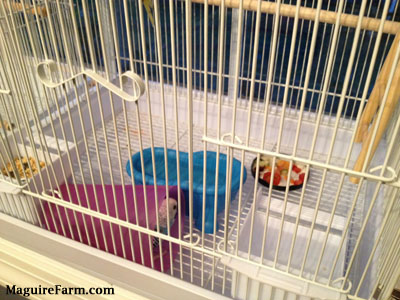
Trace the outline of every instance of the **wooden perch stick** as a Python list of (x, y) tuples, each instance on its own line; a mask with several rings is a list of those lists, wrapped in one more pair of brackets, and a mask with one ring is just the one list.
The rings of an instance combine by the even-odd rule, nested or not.
[[(355, 138), (355, 143), (363, 142), (368, 134), (368, 128), (378, 108), (382, 101), (383, 97), (389, 77), (390, 69), (392, 67), (395, 54), (398, 45), (400, 40), (400, 34), (397, 34), (393, 42), (384, 64), (377, 78), (373, 89), (370, 95), (369, 99), (361, 117), (357, 130)], [(396, 83), (394, 80), (392, 84)]]
[[(383, 109), (382, 116), (379, 124), (377, 124), (377, 119), (376, 117), (363, 143), (361, 151), (353, 169), (355, 171), (361, 171), (367, 156), (368, 148), (372, 141), (372, 137), (374, 128), (378, 125), (377, 133), (374, 141), (372, 147), (370, 156), (367, 163), (367, 167), (371, 160), (387, 127), (398, 102), (400, 98), (400, 64), (398, 64), (396, 68), (393, 80), (391, 86), (389, 90), (388, 97), (384, 108)], [(350, 182), (357, 184), (359, 183), (360, 178), (354, 177), (350, 177)], [(390, 72), (390, 68), (388, 68), (388, 73)], [(398, 43), (394, 44), (397, 45)]]
[[(27, 4), (25, 5), (21, 4), (23, 3), (15, 2), (11, 2), (11, 9), (14, 13), (15, 11), (22, 12), (23, 12), (25, 6), (27, 13), (29, 13), (33, 15), (35, 15), (35, 8), (32, 6)], [(47, 15), (47, 11), (45, 7), (41, 5), (37, 5), (36, 7), (37, 9), (37, 13), (39, 16), (46, 17)], [(9, 8), (8, 2), (7, 0), (3, 0), (4, 3), (6, 8)]]
[[(356, 28), (359, 16), (355, 15), (341, 13), (340, 25), (347, 27)], [(379, 27), (380, 19), (376, 18), (370, 18), (364, 17), (360, 28), (372, 31), (378, 31)], [(315, 20), (317, 13), (317, 9), (305, 7), (300, 7), (299, 18), (307, 20)], [(319, 20), (324, 23), (335, 24), (337, 13), (335, 12), (325, 10), (321, 10)], [(280, 4), (280, 16), (295, 17), (296, 13), (296, 5)], [(382, 32), (392, 34), (397, 34), (400, 30), (400, 22), (386, 21)], [(261, 12), (265, 13), (274, 14), (276, 11), (277, 4), (273, 2), (262, 1), (261, 6)], [(253, 11), (257, 11), (257, 0), (243, 0), (243, 9)], [(239, 8), (240, 0), (225, 0), (225, 6), (231, 8)], [(212, 5), (220, 6), (222, 1), (220, 0), (209, 0), (207, 4)], [(204, 3), (204, 0), (191, 0), (195, 3)]]

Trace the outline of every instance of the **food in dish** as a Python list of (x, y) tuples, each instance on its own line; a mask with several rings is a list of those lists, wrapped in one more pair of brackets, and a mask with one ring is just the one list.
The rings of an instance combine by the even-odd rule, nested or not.
[[(32, 178), (32, 176), (37, 174), (39, 171), (36, 161), (33, 157), (25, 157), (19, 158), (21, 157), (15, 157), (14, 160), (15, 165), (19, 174), (20, 179), (21, 178), (25, 178), (25, 174), (27, 179), (28, 178)], [(10, 161), (8, 162), (6, 167), (2, 167), (2, 174), (6, 176), (10, 176), (12, 178), (16, 178), (13, 166)], [(43, 161), (39, 161), (40, 170), (41, 169), (45, 167), (45, 163)], [(29, 158), (29, 163), (28, 161)]]
[[(272, 164), (273, 160), (271, 156), (261, 155), (260, 158), (259, 168), (259, 172), (258, 176), (260, 180), (260, 182), (267, 186), (270, 186), (271, 178), (274, 187), (278, 187), (285, 188), (287, 184), (288, 180), (290, 180), (290, 187), (301, 187), (303, 184), (305, 179), (306, 167), (302, 163), (293, 162), (292, 167), (292, 171), (290, 175), (290, 179), (288, 178), (289, 174), (290, 162), (285, 160), (280, 159), (276, 159), (275, 162), (273, 178), (272, 177)], [(257, 159), (254, 159), (252, 166), (252, 170), (253, 176), (255, 176)]]

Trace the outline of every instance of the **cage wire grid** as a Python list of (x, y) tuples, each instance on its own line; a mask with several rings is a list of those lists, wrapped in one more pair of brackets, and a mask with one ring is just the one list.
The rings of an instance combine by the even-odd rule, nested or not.
[[(131, 180), (124, 168), (127, 161), (119, 161), (118, 146), (122, 157), (127, 159), (134, 153), (139, 151), (138, 133), (136, 117), (129, 119), (129, 128), (125, 128), (125, 118), (123, 112), (116, 115), (116, 121), (119, 144), (116, 143), (116, 137), (112, 119), (105, 124), (112, 166), (108, 166), (108, 160), (104, 137), (103, 128), (96, 128), (97, 150), (93, 134), (88, 134), (87, 139), (89, 153), (80, 153), (80, 160), (84, 177), (84, 181), (81, 176), (79, 165), (75, 162), (74, 166), (76, 183), (90, 183), (101, 184), (99, 163), (97, 159), (96, 153), (100, 153), (104, 184), (111, 184), (110, 168), (112, 172), (114, 184), (122, 184), (120, 164), (122, 164), (124, 180), (125, 184), (130, 184)], [(232, 277), (232, 270), (221, 263), (217, 257), (186, 248), (182, 246), (173, 264), (173, 270), (166, 272), (176, 277), (214, 291), (231, 297)], [(228, 228), (225, 228), (225, 212), (218, 213), (219, 228), (215, 236), (215, 246), (213, 234), (204, 234), (204, 240), (199, 242), (207, 249), (214, 251), (219, 243), (224, 241), (225, 229), (229, 232), (228, 238), (230, 243), (236, 243), (238, 221), (242, 229), (246, 219), (252, 215), (254, 179), (251, 173), (251, 163), (256, 156), (251, 153), (246, 153), (244, 165), (247, 171), (247, 180), (243, 186), (242, 195), (242, 206), (239, 213), (238, 200), (239, 194), (229, 207), (228, 218)], [(347, 257), (351, 256), (354, 245), (353, 239), (357, 239), (363, 217), (362, 211), (364, 195), (362, 191), (357, 200), (357, 205), (353, 214), (347, 240), (344, 246)], [(304, 208), (314, 211), (318, 197), (318, 192), (321, 182), (322, 170), (311, 168), (303, 203)], [(336, 195), (340, 173), (329, 172), (327, 181), (331, 184), (325, 185), (319, 211), (331, 214), (333, 206), (333, 201)], [(335, 216), (347, 218), (357, 187), (345, 180), (340, 196), (340, 200), (335, 212)], [(150, 130), (147, 113), (140, 114), (142, 144), (144, 148), (150, 147)], [(161, 119), (153, 117), (152, 121), (155, 147), (163, 146), (163, 125)], [(188, 133), (186, 123), (179, 123), (179, 151), (187, 151)], [(203, 129), (199, 126), (195, 126), (193, 132), (193, 151), (202, 151), (204, 146), (202, 141)], [(166, 128), (168, 148), (175, 149), (175, 124), (171, 121), (166, 121)], [(299, 205), (301, 190), (296, 190), (288, 193), (288, 203)], [(272, 198), (282, 205), (284, 201), (285, 191), (272, 190)], [(281, 220), (282, 216), (282, 210), (271, 208), (270, 217)], [(295, 223), (295, 214), (284, 212), (285, 223)], [(190, 233), (189, 218), (186, 217), (182, 235)], [(268, 197), (268, 190), (259, 184), (258, 189), (263, 197)], [(131, 149), (132, 153), (128, 153), (128, 144), (126, 130), (128, 130), (131, 138)], [(89, 156), (91, 161), (94, 178), (93, 183), (89, 170)], [(216, 146), (208, 142), (207, 151), (216, 151)], [(241, 151), (234, 151), (234, 158), (241, 160)], [(203, 233), (194, 227), (192, 231), (201, 237)], [(314, 228), (324, 233), (327, 228), (323, 226)], [(212, 130), (207, 131), (211, 137), (217, 133)], [(226, 148), (221, 147), (220, 152), (226, 154)], [(258, 145), (257, 141), (252, 140), (250, 144)], [(265, 214), (265, 209), (256, 208)], [(267, 146), (272, 150), (274, 145)], [(311, 226), (306, 222), (304, 226)], [(267, 259), (263, 262), (268, 263)]]
[[(73, 166), (74, 173), (77, 183), (101, 183), (99, 175), (102, 172), (105, 184), (110, 184), (112, 176), (115, 184), (122, 184), (121, 167), (125, 183), (130, 183), (130, 179), (125, 171), (125, 161), (120, 161), (119, 157), (128, 158), (140, 148), (136, 138), (141, 135), (143, 144), (143, 148), (150, 147), (148, 115), (141, 114), (141, 132), (137, 130), (136, 118), (129, 118), (129, 128), (125, 127), (124, 117), (121, 113), (116, 116), (117, 135), (114, 130), (114, 124), (112, 120), (106, 122), (105, 127), (110, 153), (110, 159), (111, 165), (108, 165), (107, 151), (102, 128), (96, 128), (96, 139), (91, 132), (87, 137), (89, 153), (84, 153), (80, 150), (80, 166), (76, 162)], [(175, 260), (173, 267), (173, 275), (177, 277), (204, 287), (212, 289), (219, 293), (226, 295), (231, 295), (232, 279), (232, 270), (226, 268), (212, 256), (204, 254), (204, 261), (201, 253), (182, 247), (181, 252)], [(238, 221), (242, 226), (250, 215), (253, 204), (253, 192), (254, 180), (250, 174), (251, 164), (254, 154), (246, 153), (247, 180), (242, 193), (242, 210), (239, 210), (237, 198), (233, 201), (228, 213), (228, 220), (229, 229), (224, 227), (224, 213), (218, 215), (220, 228), (216, 235), (216, 244), (223, 240), (225, 232), (230, 229), (234, 229), (229, 236), (229, 241), (235, 242), (238, 233), (233, 225)], [(350, 257), (363, 220), (364, 195), (364, 188), (357, 199), (353, 199), (357, 188), (346, 180), (341, 190), (339, 205), (335, 210), (335, 215), (345, 218), (353, 201), (357, 201), (357, 206), (351, 218), (351, 224), (346, 243), (345, 263)], [(339, 179), (341, 174), (328, 171), (327, 176), (327, 181), (322, 192), (323, 197), (319, 207), (320, 212), (331, 213), (333, 204), (331, 200), (335, 199)], [(310, 179), (307, 183), (303, 206), (313, 209), (318, 201), (318, 190), (321, 184), (321, 170), (312, 167)], [(162, 146), (164, 140), (163, 133), (163, 125), (160, 119), (152, 119), (155, 146)], [(179, 151), (188, 151), (187, 139), (188, 140), (187, 124), (179, 124)], [(202, 138), (203, 134), (203, 128), (195, 127), (193, 133), (193, 151), (203, 150)], [(175, 148), (175, 130), (173, 122), (167, 122), (167, 148)], [(213, 235), (204, 235), (204, 248), (214, 251)], [(299, 204), (300, 191), (293, 191), (288, 194), (288, 203)], [(285, 197), (285, 192), (273, 191), (271, 196), (282, 203)], [(254, 12), (248, 12), (245, 17), (250, 20), (245, 26), (253, 27), (249, 24), (254, 22)], [(133, 153), (129, 153), (126, 137), (127, 129), (131, 138), (131, 147)], [(346, 126), (346, 118), (340, 120), (339, 128), (353, 125), (350, 119)], [(296, 118), (296, 109), (287, 111), (285, 117), (291, 117)], [(183, 234), (190, 232), (189, 220), (186, 218)], [(89, 173), (89, 156), (93, 166), (94, 182)], [(282, 216), (282, 211), (272, 211), (273, 217), (279, 220)], [(279, 100), (272, 109), (276, 115), (280, 115), (279, 106)], [(73, 44), (74, 42), (63, 41), (62, 37), (58, 36), (57, 44)], [(315, 120), (315, 114), (311, 114), (311, 105), (307, 110), (312, 124)], [(25, 39), (21, 39), (26, 51), (29, 52), (29, 42)], [(59, 21), (57, 15), (51, 15), (51, 22), (56, 25)], [(293, 222), (293, 216), (285, 213), (285, 222)], [(247, 99), (239, 99), (242, 107), (247, 108), (248, 104)], [(329, 164), (343, 165), (343, 161), (332, 159)], [(158, 68), (154, 68), (153, 79), (159, 80)], [(388, 36), (386, 40), (381, 43), (385, 45), (384, 53), (390, 45)], [(157, 58), (154, 54), (154, 61), (148, 61), (149, 65), (157, 66)], [(207, 150), (216, 151), (216, 146), (208, 143)], [(247, 93), (247, 83), (241, 82), (241, 89)], [(263, 103), (257, 103), (254, 108), (262, 111)], [(252, 140), (249, 145), (259, 148), (259, 143)], [(344, 38), (347, 44), (349, 31), (343, 31)], [(233, 151), (235, 158), (240, 159), (240, 151)], [(215, 132), (208, 130), (208, 136), (217, 137)], [(278, 86), (283, 86), (279, 80), (271, 84)], [(182, 1), (177, 8), (183, 11), (184, 6)], [(265, 189), (259, 186), (262, 195), (266, 196)], [(70, 17), (68, 11), (63, 16), (67, 21)], [(337, 96), (339, 92), (336, 85), (333, 95)], [(200, 88), (201, 83), (195, 80), (194, 85)], [(84, 170), (84, 178), (81, 178), (80, 167)], [(332, 108), (331, 106), (328, 124), (331, 122)], [(225, 147), (220, 147), (221, 153), (226, 153)], [(216, 94), (209, 100), (216, 102)], [(100, 153), (100, 161), (97, 161), (96, 153)], [(49, 30), (46, 24), (42, 25), (45, 31)], [(24, 38), (23, 28), (22, 24), (20, 34)], [(369, 37), (363, 31), (362, 39)], [(282, 63), (277, 69), (282, 73)], [(218, 74), (210, 70), (213, 77)], [(186, 54), (183, 46), (181, 55)], [(54, 49), (46, 49), (50, 54)], [(246, 72), (242, 70), (243, 80)], [(357, 60), (362, 54), (360, 49)], [(294, 107), (298, 109), (298, 100)], [(269, 149), (273, 149), (273, 145), (268, 145)], [(255, 102), (260, 102), (260, 95)], [(192, 229), (197, 233), (202, 234), (196, 229)], [(214, 18), (218, 19), (218, 11)], [(185, 66), (181, 66), (181, 70), (185, 70)], [(232, 76), (224, 73), (224, 77)], [(286, 35), (288, 35), (288, 30), (286, 25)], [(153, 29), (147, 28), (148, 33)], [(353, 10), (356, 5), (353, 1)], [(343, 60), (344, 55), (338, 59)], [(353, 108), (351, 116), (355, 113)], [(313, 88), (317, 85), (314, 81)], [(322, 51), (321, 46), (319, 58)], [(98, 47), (96, 51), (101, 52)], [(318, 156), (313, 159), (318, 160)]]

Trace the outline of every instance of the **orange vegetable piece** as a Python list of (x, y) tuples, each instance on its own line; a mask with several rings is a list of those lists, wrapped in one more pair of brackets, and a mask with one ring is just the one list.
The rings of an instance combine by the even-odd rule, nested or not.
[(284, 169), (289, 169), (290, 162), (288, 161), (282, 160), (278, 160), (276, 164), (279, 167), (277, 168)]

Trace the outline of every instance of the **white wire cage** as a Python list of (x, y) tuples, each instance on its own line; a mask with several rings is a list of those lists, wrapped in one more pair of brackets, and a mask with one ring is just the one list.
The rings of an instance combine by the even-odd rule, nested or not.
[[(15, 162), (3, 175), (0, 208), (3, 213), (47, 229), (59, 218), (69, 221), (52, 230), (58, 234), (146, 266), (144, 257), (150, 256), (149, 267), (157, 269), (148, 234), (164, 241), (158, 244), (160, 254), (168, 247), (167, 256), (159, 255), (161, 271), (219, 294), (239, 299), (289, 298), (294, 297), (384, 299), (391, 291), (399, 262), (398, 187), (397, 175), (399, 171), (397, 90), (399, 49), (398, 44), (397, 1), (196, 1), (37, 1), (21, 3), (0, 1), (1, 31), (0, 61), (1, 119), (15, 126), (3, 126), (1, 160), (4, 167), (16, 157), (32, 156), (46, 166), (28, 181), (26, 171), (33, 173), (31, 162), (20, 175)], [(141, 200), (120, 187), (137, 187), (137, 177), (128, 175), (124, 167), (133, 155), (149, 147), (153, 154), (156, 147), (188, 153), (188, 197), (178, 198), (179, 210), (185, 201), (189, 216), (177, 215), (178, 235), (159, 231), (158, 201), (155, 201), (156, 231), (148, 225), (149, 209), (142, 212), (147, 218), (145, 224), (131, 222), (118, 215), (118, 204), (124, 210)], [(227, 157), (225, 210), (213, 210), (214, 233), (205, 233), (206, 206), (204, 196), (201, 209), (194, 205), (194, 155), (195, 151), (211, 151)], [(306, 164), (306, 183), (302, 189), (279, 191), (263, 187), (251, 175), (252, 162), (256, 157), (256, 175), (260, 167), (260, 154), (287, 161)], [(244, 172), (236, 173), (241, 182), (237, 196), (230, 202), (230, 176), (233, 172), (232, 157), (243, 163), (248, 179), (243, 183)], [(114, 212), (100, 210), (99, 199), (106, 196), (106, 186), (111, 188)], [(76, 193), (76, 202), (59, 200), (63, 185), (69, 198), (82, 186), (83, 194)], [(151, 167), (160, 163), (153, 160), (149, 169), (155, 178), (164, 176)], [(201, 214), (202, 226), (193, 221), (196, 214)], [(100, 231), (90, 229), (98, 220), (102, 226)], [(126, 230), (143, 233), (126, 238)], [(223, 167), (217, 162), (214, 167), (218, 175)], [(94, 198), (95, 207), (89, 207), (88, 198)], [(126, 241), (131, 247), (125, 248), (118, 241)], [(167, 170), (175, 167), (161, 162)], [(133, 249), (137, 238), (140, 249)], [(202, 181), (204, 191), (208, 181)]]

